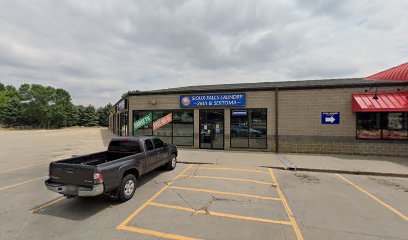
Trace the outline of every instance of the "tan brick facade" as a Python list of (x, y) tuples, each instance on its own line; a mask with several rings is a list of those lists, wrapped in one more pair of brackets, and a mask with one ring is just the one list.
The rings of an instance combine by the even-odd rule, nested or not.
[[(316, 153), (359, 154), (398, 156), (408, 156), (408, 141), (374, 140), (356, 140), (356, 114), (351, 111), (352, 103), (352, 93), (363, 93), (370, 88), (349, 88), (321, 88), (297, 90), (278, 90), (278, 110), (279, 122), (278, 126), (279, 136), (279, 152)], [(132, 134), (133, 110), (165, 110), (180, 109), (180, 95), (186, 95), (191, 94), (187, 92), (180, 94), (171, 94), (137, 95), (129, 96), (129, 132)], [(267, 148), (263, 151), (275, 151), (275, 127), (275, 90), (252, 91), (238, 91), (234, 93), (246, 92), (246, 108), (267, 108)], [(231, 108), (224, 108), (224, 150), (230, 150), (230, 112)], [(321, 112), (341, 112), (340, 125), (321, 125)], [(194, 148), (199, 148), (199, 109), (195, 108), (194, 113)], [(396, 91), (398, 87), (381, 87), (378, 92)]]

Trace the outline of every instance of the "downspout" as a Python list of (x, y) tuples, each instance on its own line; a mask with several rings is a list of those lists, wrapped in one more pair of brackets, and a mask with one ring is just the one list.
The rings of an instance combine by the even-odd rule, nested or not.
[(275, 152), (278, 153), (279, 153), (279, 118), (278, 113), (279, 115), (279, 110), (278, 105), (279, 107), (278, 100), (278, 88), (275, 88)]

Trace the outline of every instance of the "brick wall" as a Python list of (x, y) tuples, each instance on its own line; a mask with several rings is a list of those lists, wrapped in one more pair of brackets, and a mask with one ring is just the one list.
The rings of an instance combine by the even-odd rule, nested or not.
[[(352, 93), (364, 93), (365, 88), (345, 88), (343, 89), (324, 89), (283, 91), (279, 92), (279, 125), (280, 151), (285, 152), (318, 153), (361, 154), (366, 155), (408, 156), (408, 141), (370, 140), (356, 140), (356, 114), (352, 112), (351, 105)], [(341, 112), (340, 124), (336, 125), (325, 125), (321, 124), (321, 112)], [(392, 91), (396, 91), (397, 88), (380, 88), (377, 92)]]
[[(344, 88), (342, 89), (321, 89), (299, 90), (280, 90), (278, 95), (279, 107), (279, 148), (281, 152), (318, 153), (357, 154), (366, 154), (396, 156), (408, 156), (408, 141), (366, 140), (357, 140), (355, 136), (356, 132), (356, 115), (351, 110), (351, 93), (364, 93), (365, 88)], [(268, 145), (266, 151), (275, 151), (275, 91), (254, 91), (246, 93), (247, 103), (246, 108), (267, 108), (267, 131)], [(167, 95), (133, 96), (129, 97), (129, 113), (130, 133), (132, 133), (132, 110), (160, 110), (179, 109), (179, 94)], [(340, 125), (321, 125), (321, 112), (341, 112)], [(224, 109), (225, 125), (224, 146), (226, 150), (230, 149), (230, 109)], [(194, 148), (199, 148), (199, 109), (194, 109)], [(396, 87), (380, 88), (377, 92), (396, 91)]]

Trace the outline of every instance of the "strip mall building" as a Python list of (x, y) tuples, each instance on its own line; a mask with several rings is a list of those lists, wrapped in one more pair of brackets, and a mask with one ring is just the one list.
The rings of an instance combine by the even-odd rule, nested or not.
[(195, 86), (129, 93), (115, 105), (109, 121), (110, 129), (119, 136), (155, 135), (169, 143), (192, 148), (230, 150), (251, 150), (276, 152), (352, 154), (398, 156), (408, 156), (408, 83), (372, 81), (359, 78), (341, 79), (234, 84)]

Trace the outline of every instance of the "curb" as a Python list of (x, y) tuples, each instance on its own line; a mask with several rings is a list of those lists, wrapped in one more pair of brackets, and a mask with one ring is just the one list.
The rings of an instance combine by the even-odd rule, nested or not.
[[(408, 178), (408, 174), (392, 173), (371, 172), (353, 171), (343, 170), (323, 169), (303, 168), (301, 168), (297, 167), (295, 171), (291, 170), (291, 171), (296, 172), (294, 171), (312, 172), (331, 173), (344, 174), (359, 175), (376, 176), (391, 177)], [(283, 167), (276, 167), (260, 166), (258, 167), (270, 168), (275, 169), (289, 171)]]
[(178, 164), (189, 164), (204, 165), (212, 165), (215, 163), (200, 162), (195, 162), (181, 161), (177, 161)]

